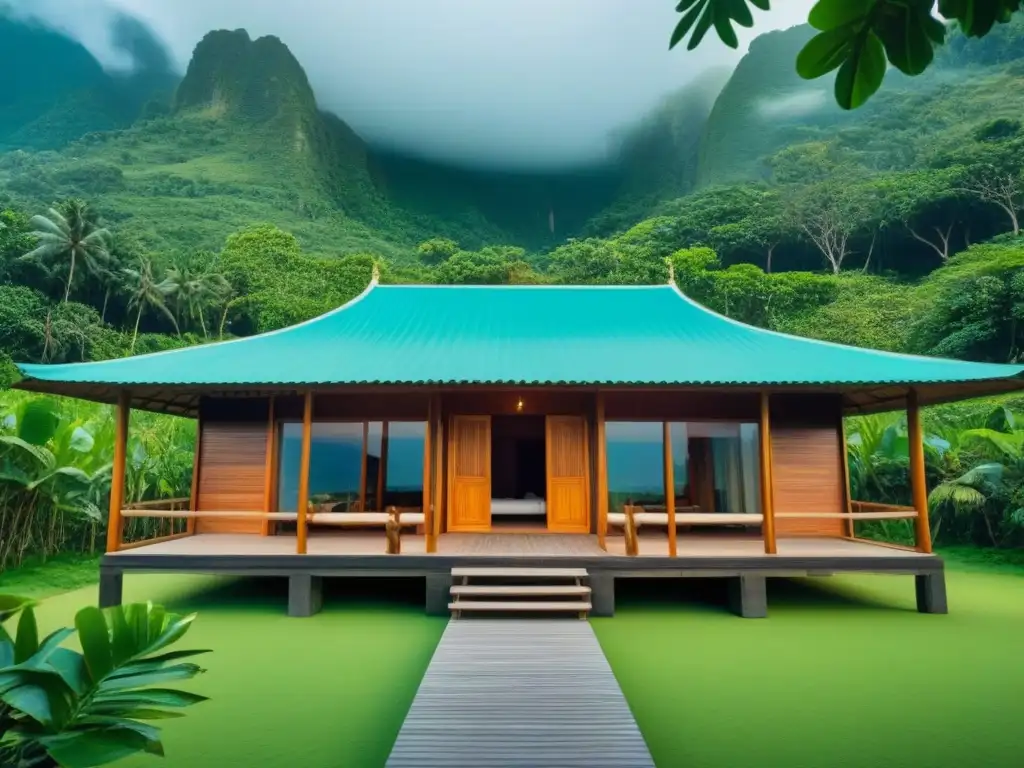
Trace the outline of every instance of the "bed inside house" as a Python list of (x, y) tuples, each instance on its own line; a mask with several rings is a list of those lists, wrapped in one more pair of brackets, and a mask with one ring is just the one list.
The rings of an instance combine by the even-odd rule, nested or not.
[(546, 526), (546, 460), (545, 421), (543, 416), (511, 415), (494, 417), (492, 423), (491, 477), (492, 482), (491, 519), (492, 528)]

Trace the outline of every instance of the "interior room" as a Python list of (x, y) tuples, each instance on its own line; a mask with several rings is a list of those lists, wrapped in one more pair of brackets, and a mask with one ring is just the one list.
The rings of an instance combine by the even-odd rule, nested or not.
[(521, 415), (493, 416), (492, 425), (491, 472), (492, 492), (491, 522), (493, 528), (546, 528), (546, 466), (545, 421), (543, 416)]

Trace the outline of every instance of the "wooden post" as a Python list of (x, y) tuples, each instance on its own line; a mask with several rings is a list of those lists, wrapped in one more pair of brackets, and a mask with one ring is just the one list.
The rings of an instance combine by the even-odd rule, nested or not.
[[(196, 420), (196, 435), (193, 462), (193, 470), (190, 493), (189, 508), (191, 512), (195, 513), (199, 508), (198, 502), (200, 483), (201, 459), (202, 420), (200, 414)], [(196, 526), (196, 517), (187, 518), (186, 525), (186, 532), (194, 535)]]
[(433, 482), (432, 461), (434, 446), (432, 441), (433, 433), (433, 424), (435, 417), (435, 400), (432, 395), (429, 400), (424, 439), (423, 474), (423, 497), (422, 501), (426, 539), (425, 545), (427, 553), (436, 551), (436, 542), (433, 538), (435, 511), (432, 501), (431, 491)]
[(128, 429), (130, 414), (130, 392), (122, 390), (118, 395), (115, 417), (114, 449), (108, 518), (107, 543), (106, 552), (116, 552), (121, 548), (123, 533), (123, 521), (121, 513), (124, 506), (125, 474)]
[(313, 402), (313, 392), (306, 392), (304, 399), (303, 424), (301, 447), (299, 486), (297, 504), (297, 554), (307, 554), (307, 539), (309, 492), (309, 477), (311, 458), (311, 441)]
[[(275, 396), (270, 396), (268, 406), (268, 418), (266, 440), (265, 474), (263, 506), (263, 512), (267, 514), (273, 511), (274, 469), (275, 465), (274, 454), (276, 445), (275, 424)], [(272, 524), (269, 519), (263, 519), (261, 526), (261, 535), (266, 536), (270, 534)]]
[(663, 424), (663, 450), (664, 468), (665, 506), (667, 515), (668, 547), (669, 557), (677, 557), (677, 529), (675, 511), (675, 489), (673, 455), (671, 436), (671, 423), (666, 420)]
[(437, 551), (442, 519), (445, 512), (444, 436), (443, 401), (439, 394), (435, 401), (434, 440), (435, 445), (434, 460), (434, 514), (431, 528), (427, 529), (429, 535), (427, 543), (428, 547), (427, 551), (432, 553)]
[(912, 387), (908, 392), (907, 399), (908, 440), (910, 477), (913, 505), (918, 514), (915, 520), (915, 541), (918, 551), (931, 554), (932, 548), (929, 519), (928, 496), (920, 412), (917, 393)]
[(596, 484), (597, 506), (597, 528), (598, 544), (602, 549), (607, 550), (608, 500), (608, 490), (605, 411), (605, 400), (603, 392), (598, 392), (596, 398)]
[(379, 509), (385, 509), (384, 496), (386, 489), (386, 477), (389, 431), (389, 421), (382, 421), (381, 441), (377, 477), (376, 499)]
[[(840, 399), (839, 432), (841, 444), (840, 456), (842, 461), (841, 470), (843, 479), (844, 495), (844, 502), (843, 511), (848, 514), (852, 514), (852, 503), (847, 438), (842, 409), (842, 403)], [(845, 532), (847, 537), (854, 538), (856, 534), (855, 521), (848, 517), (845, 521)]]
[(771, 445), (770, 401), (768, 392), (762, 392), (760, 400), (760, 423), (759, 427), (760, 447), (761, 502), (762, 506), (764, 547), (767, 554), (776, 554), (777, 550), (774, 521), (773, 487)]
[(374, 511), (378, 510), (368, 510), (366, 504), (366, 498), (368, 467), (368, 451), (369, 429), (369, 422), (364, 420), (363, 425), (362, 447), (359, 490), (359, 512)]

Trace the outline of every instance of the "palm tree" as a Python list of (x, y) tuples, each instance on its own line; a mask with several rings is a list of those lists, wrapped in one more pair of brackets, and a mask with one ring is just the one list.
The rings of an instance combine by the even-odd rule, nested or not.
[(137, 338), (141, 316), (146, 309), (155, 309), (168, 318), (174, 326), (176, 332), (180, 335), (180, 330), (174, 315), (167, 307), (166, 300), (174, 291), (173, 284), (168, 280), (157, 281), (154, 276), (152, 262), (144, 258), (140, 258), (136, 269), (123, 269), (131, 295), (129, 301), (129, 309), (137, 312), (129, 354), (133, 353)]
[(190, 320), (198, 320), (205, 338), (209, 338), (205, 320), (205, 313), (212, 307), (221, 304), (231, 289), (227, 281), (220, 273), (209, 270), (195, 270), (186, 265), (168, 268), (166, 281), (171, 285), (177, 310)]
[(37, 244), (36, 248), (20, 258), (45, 262), (66, 261), (68, 265), (64, 302), (68, 301), (74, 278), (76, 263), (81, 260), (89, 272), (95, 275), (100, 274), (110, 257), (107, 241), (110, 236), (109, 231), (97, 226), (86, 203), (80, 200), (72, 199), (57, 207), (48, 209), (47, 214), (33, 216), (30, 221)]

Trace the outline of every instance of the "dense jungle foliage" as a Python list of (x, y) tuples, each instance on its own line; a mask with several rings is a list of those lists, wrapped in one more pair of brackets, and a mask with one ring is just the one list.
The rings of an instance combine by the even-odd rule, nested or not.
[[(5, 385), (17, 379), (13, 361), (74, 362), (150, 352), (284, 327), (334, 308), (364, 290), (376, 263), (385, 282), (635, 284), (666, 282), (670, 263), (680, 289), (718, 312), (761, 327), (885, 350), (1000, 362), (1021, 361), (1024, 330), (1024, 23), (1018, 17), (979, 42), (954, 33), (928, 73), (913, 79), (889, 76), (884, 90), (853, 114), (839, 111), (820, 84), (800, 80), (790, 63), (813, 31), (803, 27), (761, 35), (731, 76), (713, 71), (683, 88), (619, 136), (614, 164), (569, 178), (467, 172), (384, 154), (366, 146), (340, 119), (320, 111), (301, 67), (281, 41), (234, 32), (212, 32), (199, 44), (184, 80), (172, 82), (154, 42), (135, 26), (124, 32), (146, 64), (125, 80), (83, 65), (88, 52), (54, 33), (0, 23), (0, 42), (17, 37), (20, 57), (68, 68), (59, 88), (40, 90), (18, 68), (3, 99), (21, 106), (0, 121), (0, 374)], [(30, 554), (91, 550), (101, 533), (109, 481), (111, 419), (107, 409), (5, 391), (0, 439), (0, 569)], [(937, 541), (1005, 547), (1024, 543), (1024, 423), (1024, 399), (933, 408), (925, 417)], [(194, 425), (141, 413), (134, 422), (129, 501), (188, 495)], [(876, 416), (848, 423), (855, 495), (873, 501), (906, 501), (906, 430), (897, 417)], [(868, 532), (898, 539), (909, 534), (895, 525)]]

